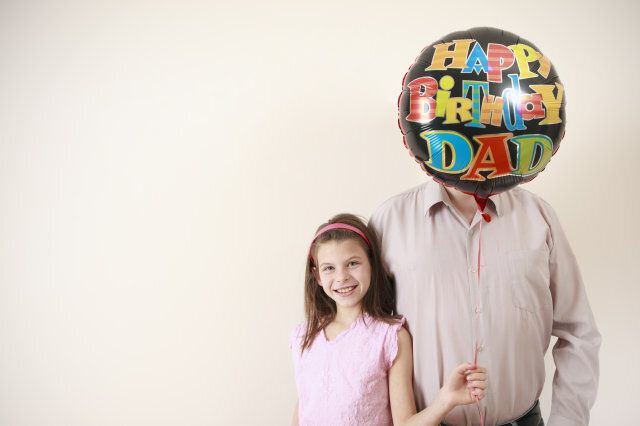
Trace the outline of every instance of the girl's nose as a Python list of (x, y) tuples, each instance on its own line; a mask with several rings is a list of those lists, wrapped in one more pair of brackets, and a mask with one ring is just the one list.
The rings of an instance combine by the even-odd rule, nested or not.
[(343, 283), (349, 280), (350, 276), (348, 272), (349, 271), (342, 269), (344, 270), (339, 270), (337, 275), (336, 280), (342, 283)]

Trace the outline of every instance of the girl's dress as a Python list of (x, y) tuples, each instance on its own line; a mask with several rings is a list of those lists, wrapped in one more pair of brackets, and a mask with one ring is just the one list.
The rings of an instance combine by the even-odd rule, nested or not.
[(292, 333), (291, 344), (298, 398), (299, 426), (319, 425), (344, 426), (350, 425), (385, 426), (392, 424), (388, 390), (388, 372), (397, 354), (397, 332), (405, 321), (403, 317), (391, 325), (364, 314), (354, 321), (348, 329), (342, 332), (331, 341), (327, 340), (324, 331), (319, 332), (310, 348), (301, 353), (301, 346), (306, 328), (306, 324), (299, 325)]

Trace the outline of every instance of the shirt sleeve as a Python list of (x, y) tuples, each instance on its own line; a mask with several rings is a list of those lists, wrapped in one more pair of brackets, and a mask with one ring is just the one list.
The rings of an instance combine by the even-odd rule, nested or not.
[(598, 355), (601, 339), (587, 297), (577, 261), (556, 215), (550, 206), (546, 205), (546, 214), (550, 229), (550, 255), (549, 259), (550, 279), (550, 288), (553, 300), (553, 317), (552, 334), (558, 338), (552, 352), (556, 368), (552, 390), (552, 403), (548, 426), (576, 426), (589, 424), (589, 413), (596, 396), (599, 377), (599, 366)]
[(393, 279), (393, 275), (390, 270), (387, 250), (384, 245), (384, 222), (385, 214), (383, 210), (383, 206), (379, 206), (374, 212), (371, 216), (368, 222), (369, 228), (373, 230), (377, 238), (378, 245), (381, 251), (383, 264), (386, 272)]
[(289, 340), (289, 347), (292, 351), (295, 349), (299, 349), (302, 343), (302, 340), (304, 336), (304, 331), (305, 329), (304, 324), (298, 324), (292, 331)]
[(401, 327), (405, 324), (405, 318), (401, 317), (396, 323), (389, 325), (387, 333), (385, 337), (384, 347), (385, 361), (387, 369), (390, 369), (397, 356), (398, 350), (398, 332)]

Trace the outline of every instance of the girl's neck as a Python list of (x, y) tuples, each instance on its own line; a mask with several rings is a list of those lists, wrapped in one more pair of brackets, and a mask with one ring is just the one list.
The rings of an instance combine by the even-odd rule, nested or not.
[(353, 323), (358, 317), (362, 315), (363, 312), (361, 304), (353, 307), (345, 308), (338, 307), (334, 322), (338, 323), (342, 325), (349, 325)]

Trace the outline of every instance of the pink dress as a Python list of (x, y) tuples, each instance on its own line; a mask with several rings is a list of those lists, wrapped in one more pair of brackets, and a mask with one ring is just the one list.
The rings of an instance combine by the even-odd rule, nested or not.
[(331, 342), (327, 340), (324, 331), (319, 332), (310, 348), (301, 353), (300, 347), (305, 333), (305, 324), (301, 324), (292, 332), (291, 345), (299, 402), (298, 409), (300, 426), (320, 425), (325, 426), (383, 426), (392, 425), (388, 389), (388, 372), (397, 354), (397, 331), (404, 323), (404, 317), (393, 324), (388, 324), (364, 314), (352, 323), (350, 327), (337, 336)]

